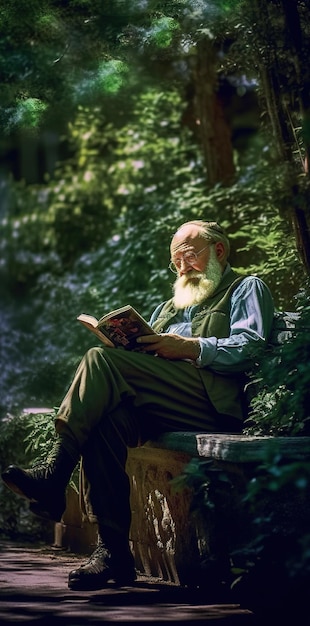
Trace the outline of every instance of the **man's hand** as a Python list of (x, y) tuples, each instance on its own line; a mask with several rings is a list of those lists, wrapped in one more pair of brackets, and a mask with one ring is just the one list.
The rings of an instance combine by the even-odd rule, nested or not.
[(189, 338), (170, 333), (164, 334), (142, 336), (137, 339), (137, 343), (142, 344), (145, 351), (155, 352), (156, 355), (162, 358), (173, 360), (178, 360), (187, 359), (195, 361), (200, 356), (200, 347), (199, 340), (195, 338)]

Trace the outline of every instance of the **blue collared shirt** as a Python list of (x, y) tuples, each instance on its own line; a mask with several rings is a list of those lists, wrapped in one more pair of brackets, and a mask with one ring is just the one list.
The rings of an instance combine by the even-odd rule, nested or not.
[[(205, 338), (199, 336), (200, 350), (200, 355), (196, 362), (197, 367), (208, 367), (215, 371), (224, 373), (231, 371), (245, 371), (250, 368), (254, 357), (266, 346), (272, 326), (274, 311), (274, 305), (272, 296), (268, 287), (260, 278), (253, 276), (248, 276), (237, 286), (231, 297), (230, 326), (230, 336), (220, 339), (213, 337)], [(191, 322), (200, 305), (189, 307), (183, 310), (179, 310), (172, 324), (164, 331), (167, 333), (175, 333), (187, 337), (192, 337), (192, 327)], [(154, 312), (150, 320), (151, 325), (157, 318), (161, 305)], [(230, 270), (229, 264), (224, 273)]]

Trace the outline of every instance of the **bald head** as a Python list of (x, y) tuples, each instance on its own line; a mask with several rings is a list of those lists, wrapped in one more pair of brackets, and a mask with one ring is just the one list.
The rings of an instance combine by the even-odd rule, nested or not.
[(225, 254), (225, 260), (228, 258), (230, 250), (229, 240), (220, 225), (215, 222), (207, 222), (200, 220), (194, 220), (185, 223), (180, 226), (174, 235), (171, 242), (171, 258), (178, 252), (187, 250), (190, 246), (196, 248), (196, 246), (204, 242), (213, 243), (221, 242), (223, 246)]

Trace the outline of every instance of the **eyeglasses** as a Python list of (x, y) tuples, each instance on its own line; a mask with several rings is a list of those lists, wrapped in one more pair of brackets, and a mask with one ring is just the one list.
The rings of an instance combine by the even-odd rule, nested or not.
[(211, 242), (201, 250), (198, 252), (189, 251), (184, 253), (182, 257), (170, 262), (168, 267), (173, 273), (177, 274), (181, 268), (182, 262), (186, 262), (188, 265), (192, 266), (196, 264), (198, 260), (198, 256), (203, 252), (211, 245), (215, 242)]

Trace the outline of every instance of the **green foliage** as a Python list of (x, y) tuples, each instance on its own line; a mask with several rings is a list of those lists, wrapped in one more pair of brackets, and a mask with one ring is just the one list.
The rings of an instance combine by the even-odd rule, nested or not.
[[(283, 603), (283, 593), (288, 594), (285, 604), (291, 606), (305, 602), (305, 592), (309, 585), (310, 569), (310, 552), (309, 515), (310, 465), (307, 460), (289, 461), (273, 451), (256, 469), (255, 476), (248, 482), (243, 501), (243, 509), (248, 512), (250, 523), (250, 533), (246, 541), (233, 551), (231, 556), (235, 566), (236, 577), (234, 583), (235, 589), (251, 602), (260, 605), (262, 594), (267, 607)], [(272, 584), (277, 578), (277, 590)]]
[(150, 41), (154, 41), (156, 45), (160, 48), (165, 48), (170, 46), (172, 42), (173, 38), (173, 31), (178, 30), (179, 26), (177, 22), (173, 18), (164, 16), (153, 20), (149, 37)]
[[(117, 128), (120, 118), (111, 123), (99, 108), (80, 108), (74, 122), (69, 126), (69, 148), (73, 156), (58, 166), (52, 180), (41, 186), (26, 187), (23, 182), (12, 186), (10, 201), (10, 216), (2, 221), (4, 237), (1, 243), (3, 260), (2, 272), (6, 280), (23, 283), (45, 270), (48, 263), (52, 266), (59, 259), (63, 265), (69, 266), (84, 252), (97, 250), (114, 234), (119, 236), (124, 232), (127, 239), (129, 229), (152, 229), (168, 210), (167, 196), (180, 186), (201, 174), (201, 164), (189, 134), (180, 124), (182, 106), (179, 94), (175, 90), (165, 93), (151, 90), (142, 94), (133, 107), (130, 122)], [(45, 259), (41, 258), (40, 253), (45, 253)]]
[[(16, 464), (24, 467), (28, 467), (38, 460), (38, 455), (42, 457), (45, 452), (51, 449), (53, 437), (53, 416), (44, 414), (16, 414), (16, 416), (10, 415), (0, 422), (0, 457), (1, 472), (10, 464)], [(0, 483), (0, 534), (13, 538), (22, 536), (29, 539), (47, 539), (48, 533), (53, 537), (53, 524), (49, 525), (29, 513), (27, 501), (8, 490), (3, 483)]]
[[(24, 412), (8, 416), (0, 422), (0, 468), (1, 472), (10, 464), (15, 464), (25, 468), (31, 467), (45, 462), (48, 455), (51, 451), (55, 440), (55, 423), (56, 409), (51, 409), (49, 413), (45, 410), (41, 413), (36, 410), (30, 409)], [(33, 541), (35, 539), (53, 539), (53, 523), (48, 524), (39, 518), (34, 517), (28, 510), (28, 503), (23, 499), (10, 491), (1, 482), (0, 487), (0, 534), (14, 538), (22, 536)], [(79, 479), (77, 466), (70, 480), (70, 486), (78, 492)]]
[(117, 60), (111, 60), (103, 62), (99, 65), (98, 71), (98, 75), (97, 79), (99, 88), (104, 92), (108, 94), (114, 94), (118, 93), (123, 84), (126, 79), (126, 76), (128, 72), (128, 67), (123, 61)]
[[(143, 68), (145, 47), (150, 48), (150, 56), (172, 47), (174, 36), (180, 25), (173, 15), (184, 3), (177, 7), (171, 2), (167, 16), (161, 2), (132, 3), (128, 1), (102, 3), (97, 0), (69, 1), (63, 6), (55, 0), (25, 3), (17, 7), (16, 3), (7, 0), (0, 2), (0, 25), (1, 35), (0, 52), (1, 90), (4, 94), (4, 107), (2, 111), (2, 123), (7, 132), (14, 128), (19, 128), (28, 123), (32, 128), (34, 121), (34, 111), (30, 103), (38, 100), (46, 111), (45, 119), (54, 118), (69, 119), (70, 113), (80, 104), (93, 104), (96, 100), (101, 104), (104, 97), (108, 107), (111, 96), (116, 107), (120, 101), (115, 96), (127, 94), (127, 86), (137, 85), (136, 77)], [(28, 103), (25, 111), (20, 103), (24, 99)], [(141, 37), (145, 46), (141, 46)], [(39, 111), (37, 106), (36, 117)]]
[(250, 503), (255, 509), (255, 504), (259, 499), (263, 500), (266, 495), (283, 491), (289, 485), (298, 491), (302, 492), (308, 489), (310, 484), (310, 462), (298, 460), (287, 462), (277, 451), (276, 440), (274, 449), (270, 454), (266, 454), (266, 458), (262, 464), (258, 466), (255, 477), (250, 480), (247, 486), (247, 492), (244, 501)]
[(37, 98), (27, 98), (27, 99), (19, 101), (16, 110), (15, 118), (13, 124), (22, 127), (30, 128), (37, 127), (41, 120), (43, 114), (47, 107), (46, 103), (43, 102)]
[[(76, 151), (74, 158), (70, 159), (56, 171), (54, 180), (50, 184), (27, 186), (22, 182), (13, 186), (10, 201), (10, 219), (5, 218), (2, 224), (5, 236), (2, 242), (3, 258), (8, 260), (3, 270), (7, 280), (12, 276), (22, 282), (27, 282), (31, 276), (29, 271), (37, 275), (46, 269), (49, 260), (50, 269), (58, 258), (64, 264), (69, 264), (85, 250), (97, 248), (111, 233), (111, 221), (110, 212), (114, 205), (108, 180), (107, 165), (104, 159), (108, 151), (108, 144), (114, 131), (111, 127), (105, 127), (104, 119), (98, 115), (98, 109), (91, 111), (82, 111), (71, 131), (71, 148)], [(46, 254), (44, 260), (40, 253)]]
[(296, 602), (305, 602), (305, 594), (309, 584), (310, 570), (309, 498), (310, 482), (310, 465), (308, 461), (299, 459), (288, 461), (278, 453), (275, 439), (274, 448), (266, 453), (264, 460), (255, 468), (244, 468), (244, 474), (229, 464), (193, 459), (185, 466), (180, 476), (173, 480), (172, 484), (175, 489), (190, 488), (192, 495), (191, 512), (207, 537), (207, 550), (202, 554), (203, 560), (198, 585), (209, 590), (210, 582), (216, 580), (222, 589), (230, 587), (233, 600), (254, 608), (283, 606), (283, 594), (287, 595), (284, 605), (296, 607)]
[(257, 365), (257, 369), (253, 374), (253, 379), (258, 381), (258, 392), (251, 402), (251, 412), (248, 425), (245, 424), (247, 434), (266, 434), (287, 436), (309, 435), (310, 431), (309, 400), (310, 381), (308, 364), (309, 360), (310, 338), (310, 317), (308, 286), (296, 299), (296, 310), (301, 315), (292, 334), (283, 344), (273, 348), (264, 354)]
[[(178, 492), (186, 487), (190, 489), (192, 493), (192, 497), (190, 510), (193, 515), (199, 515), (203, 509), (204, 515), (211, 519), (214, 514), (217, 507), (218, 503), (227, 498), (227, 494), (232, 490), (233, 484), (227, 472), (216, 466), (212, 460), (204, 460), (194, 458), (185, 466), (181, 474), (171, 480), (172, 487)], [(231, 495), (229, 495), (229, 501), (231, 505)], [(212, 525), (214, 524), (214, 520), (212, 520)]]

